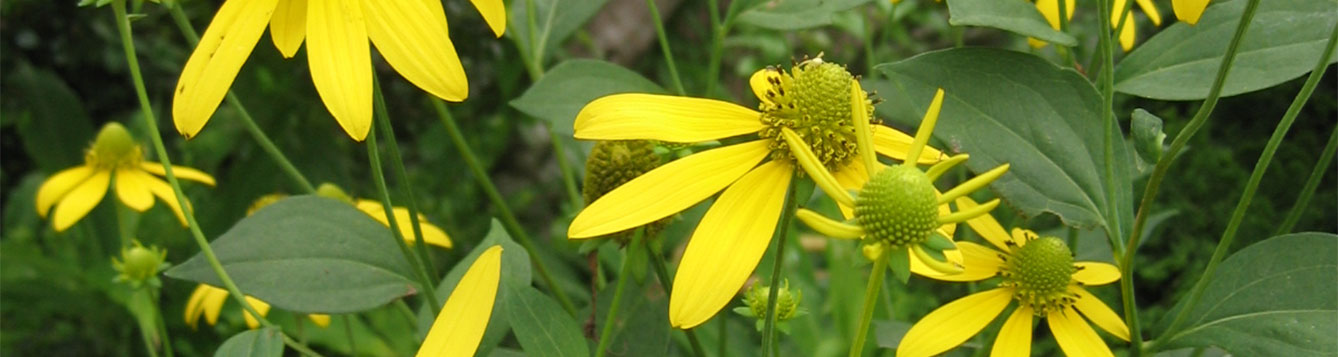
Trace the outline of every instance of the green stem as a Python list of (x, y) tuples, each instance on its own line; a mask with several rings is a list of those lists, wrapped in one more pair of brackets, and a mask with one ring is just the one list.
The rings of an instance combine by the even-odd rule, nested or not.
[(537, 23), (535, 16), (536, 8), (534, 4), (534, 0), (524, 0), (526, 8), (527, 37), (529, 43), (524, 45), (528, 47), (529, 57), (526, 63), (526, 67), (532, 81), (538, 81), (542, 76), (544, 71), (542, 67), (543, 55), (537, 48), (537, 35), (536, 31)]
[(166, 327), (164, 318), (160, 309), (161, 304), (160, 293), (156, 288), (150, 291), (150, 296), (154, 307), (155, 323), (158, 329), (161, 333), (161, 343), (166, 357), (173, 357), (174, 353), (170, 337), (170, 333)]
[(722, 20), (719, 13), (718, 0), (708, 0), (708, 4), (712, 30), (712, 43), (708, 65), (708, 69), (707, 76), (705, 81), (706, 85), (705, 96), (713, 96), (721, 65), (721, 59), (723, 52), (723, 45), (725, 37), (728, 32), (737, 13), (739, 4), (746, 2), (746, 0), (733, 0), (728, 6), (724, 19)]
[(121, 247), (129, 247), (134, 239), (134, 230), (131, 226), (131, 222), (133, 214), (133, 210), (119, 200), (115, 200), (117, 223), (120, 239), (120, 243)]
[(1313, 170), (1294, 205), (1274, 235), (1280, 235), (1290, 233), (1308, 207), (1309, 203), (1325, 173), (1329, 171), (1330, 164), (1338, 148), (1338, 127), (1336, 127), (1332, 133)]
[(355, 342), (355, 336), (353, 332), (352, 325), (352, 320), (348, 314), (340, 316), (343, 321), (345, 336), (348, 343), (350, 356), (356, 356), (358, 355)]
[[(664, 289), (666, 295), (671, 295), (673, 282), (668, 272), (666, 263), (661, 253), (650, 248), (650, 243), (646, 243), (647, 254), (649, 255), (654, 266), (656, 275)], [(705, 357), (706, 355), (700, 341), (692, 328), (682, 330), (686, 335), (696, 357)], [(653, 242), (657, 237), (646, 237), (645, 242)], [(723, 337), (722, 339), (722, 352), (719, 356), (724, 356), (723, 349)], [(723, 313), (720, 322), (724, 324)]]
[(654, 23), (660, 46), (674, 84), (677, 94), (681, 96), (686, 94), (675, 63), (669, 42), (657, 7), (654, 0), (646, 0), (649, 12)]
[(887, 253), (875, 259), (864, 297), (864, 305), (857, 331), (851, 344), (849, 356), (854, 357), (860, 356), (867, 337), (869, 327), (871, 324), (874, 310), (887, 268)]
[(394, 213), (381, 162), (377, 142), (377, 131), (375, 127), (369, 129), (366, 142), (369, 160), (369, 165), (372, 171), (372, 176), (378, 191), (380, 200), (391, 232), (391, 237), (399, 248), (406, 261), (410, 263), (418, 276), (426, 299), (435, 317), (440, 311), (442, 302), (437, 299), (435, 289), (436, 285), (428, 275), (421, 262), (410, 251), (401, 234), (400, 228)]
[[(1171, 164), (1190, 139), (1204, 124), (1218, 101), (1225, 81), (1239, 48), (1242, 39), (1248, 28), (1258, 6), (1260, 0), (1249, 0), (1221, 63), (1207, 97), (1197, 113), (1175, 138), (1170, 146), (1155, 166), (1143, 194), (1132, 228), (1129, 233), (1130, 238), (1126, 243), (1120, 266), (1125, 274), (1120, 282), (1125, 308), (1126, 317), (1137, 317), (1133, 307), (1132, 267), (1135, 254), (1154, 199)], [(1139, 346), (1135, 344), (1130, 352), (1141, 353)], [(1139, 335), (1134, 335), (1135, 342), (1140, 339)]]
[[(1119, 205), (1115, 202), (1116, 194), (1115, 163), (1114, 150), (1117, 126), (1113, 113), (1113, 103), (1114, 95), (1113, 74), (1114, 40), (1112, 36), (1110, 20), (1112, 8), (1111, 0), (1101, 0), (1098, 4), (1099, 8), (1098, 21), (1099, 34), (1098, 49), (1101, 65), (1099, 78), (1102, 98), (1101, 114), (1103, 126), (1104, 181), (1106, 199), (1104, 204), (1107, 212), (1105, 228), (1109, 242), (1116, 256), (1120, 256), (1122, 247), (1119, 241), (1122, 234), (1119, 219), (1111, 219), (1121, 214), (1115, 209)], [(1122, 301), (1125, 319), (1130, 329), (1130, 356), (1137, 357), (1141, 354), (1142, 342), (1141, 322), (1138, 313), (1132, 282), (1133, 278), (1133, 265), (1121, 264), (1122, 281), (1131, 284), (1121, 284)], [(1060, 18), (1066, 17), (1061, 11)]]
[[(423, 236), (420, 219), (413, 188), (412, 181), (408, 175), (398, 148), (398, 143), (393, 128), (390, 123), (388, 112), (379, 81), (374, 74), (373, 79), (374, 96), (377, 120), (381, 130), (385, 135), (392, 165), (399, 182), (401, 194), (405, 197), (415, 244), (416, 252), (424, 269), (429, 282), (435, 282), (440, 280), (435, 271), (435, 265)], [(435, 289), (435, 283), (427, 285), (429, 289)]]
[(1338, 26), (1334, 26), (1327, 45), (1318, 62), (1300, 91), (1295, 98), (1272, 134), (1256, 164), (1221, 238), (1202, 275), (1190, 291), (1185, 308), (1180, 309), (1167, 329), (1167, 336), (1173, 336), (1176, 330), (1200, 300), (1202, 292), (1212, 277), (1218, 265), (1232, 245), (1245, 214), (1272, 159), (1298, 114), (1310, 97), (1325, 71), (1338, 40)]
[(763, 333), (762, 350), (761, 356), (767, 357), (771, 356), (772, 341), (776, 339), (775, 332), (775, 311), (785, 255), (786, 239), (791, 221), (799, 202), (795, 196), (797, 175), (792, 175), (787, 193), (786, 203), (780, 219), (773, 244), (777, 247), (773, 262), (773, 266), (768, 296)]
[(727, 357), (728, 353), (728, 321), (727, 314), (720, 314), (719, 321), (720, 326), (718, 334), (718, 356), (723, 357)]
[[(261, 130), (247, 110), (230, 89), (225, 97), (227, 102), (238, 114), (244, 127), (260, 146), (275, 162), (286, 175), (304, 192), (310, 194), (315, 193), (315, 188), (305, 176), (294, 166), (265, 133)], [(189, 20), (181, 8), (180, 2), (173, 2), (167, 6), (174, 21), (185, 38), (192, 47), (198, 43), (199, 37), (192, 26)]]
[[(612, 335), (611, 335), (627, 281), (627, 277), (631, 274), (629, 262), (632, 256), (632, 252), (625, 252), (620, 266), (620, 270), (615, 290), (613, 299), (610, 303), (598, 341), (598, 346), (595, 352), (595, 357), (603, 357), (610, 342)], [(644, 226), (636, 230), (627, 249), (637, 249), (645, 231)]]
[(518, 241), (529, 254), (535, 270), (564, 308), (572, 316), (578, 316), (575, 307), (562, 289), (551, 276), (543, 260), (539, 258), (538, 253), (529, 236), (520, 225), (517, 219), (491, 180), (471, 148), (465, 140), (456, 122), (441, 100), (434, 97), (428, 97), (431, 104), (448, 132), (454, 145), (460, 153), (473, 174), (476, 181), (499, 211), (503, 225), (509, 234)]
[(417, 316), (412, 308), (402, 299), (399, 299), (393, 304), (395, 308), (406, 321), (410, 326), (417, 326)]
[(573, 211), (580, 211), (585, 205), (584, 199), (577, 187), (576, 183), (575, 172), (566, 159), (567, 157), (563, 138), (557, 133), (552, 124), (545, 121), (545, 126), (548, 132), (554, 154), (554, 159), (557, 161), (565, 189)]

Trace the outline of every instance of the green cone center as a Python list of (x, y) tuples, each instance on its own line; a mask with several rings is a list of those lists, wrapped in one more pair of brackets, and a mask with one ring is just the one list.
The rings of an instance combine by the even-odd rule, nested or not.
[(1044, 237), (1030, 241), (1015, 249), (1012, 255), (1008, 257), (1003, 274), (1005, 286), (1015, 287), (1015, 296), (1020, 302), (1030, 305), (1038, 314), (1047, 311), (1054, 311), (1067, 305), (1071, 300), (1066, 290), (1076, 269), (1072, 253), (1063, 240), (1053, 237)]
[[(854, 78), (843, 66), (814, 59), (793, 66), (789, 74), (776, 68), (768, 69), (766, 89), (754, 89), (762, 96), (759, 108), (762, 113), (761, 121), (768, 126), (759, 132), (760, 136), (771, 140), (771, 160), (792, 160), (793, 156), (786, 142), (781, 136), (781, 127), (788, 127), (801, 137), (828, 170), (835, 170), (855, 157), (857, 150), (854, 125), (852, 119), (851, 88)], [(865, 99), (863, 108), (872, 119), (873, 106)]]
[[(587, 159), (585, 176), (582, 191), (583, 199), (587, 205), (626, 183), (660, 166), (661, 162), (660, 156), (655, 152), (655, 143), (647, 140), (621, 140), (619, 141), (599, 141), (593, 147)], [(653, 237), (667, 224), (669, 217), (646, 225), (647, 229), (645, 236)], [(611, 234), (610, 237), (624, 243), (632, 238), (633, 229)]]
[(913, 167), (897, 165), (880, 170), (860, 191), (855, 203), (855, 218), (866, 233), (866, 239), (884, 243), (891, 247), (897, 248), (925, 242), (938, 225), (937, 216), (936, 194), (931, 180), (921, 171)]
[(124, 126), (115, 122), (108, 122), (100, 131), (90, 149), (86, 152), (85, 159), (87, 164), (101, 168), (108, 169), (125, 168), (138, 166), (142, 158), (141, 148)]

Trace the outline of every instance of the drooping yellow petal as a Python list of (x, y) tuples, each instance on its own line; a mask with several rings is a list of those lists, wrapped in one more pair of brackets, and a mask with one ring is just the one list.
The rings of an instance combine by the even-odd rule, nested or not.
[[(449, 249), (453, 246), (448, 235), (439, 228), (429, 223), (424, 216), (419, 214), (420, 228), (423, 234), (423, 239), (425, 243)], [(414, 244), (416, 240), (413, 234), (412, 224), (408, 209), (403, 207), (394, 207), (393, 211), (400, 234), (407, 243)], [(384, 225), (389, 226), (389, 222), (385, 214), (384, 207), (381, 203), (370, 200), (361, 199), (356, 201), (356, 207)]]
[(1094, 324), (1102, 329), (1123, 340), (1128, 341), (1130, 337), (1130, 331), (1119, 315), (1115, 313), (1112, 309), (1097, 297), (1081, 287), (1071, 285), (1068, 289), (1071, 293), (1076, 294), (1077, 298), (1074, 302), (1073, 307)]
[(72, 190), (91, 176), (97, 170), (90, 166), (78, 166), (63, 170), (49, 177), (39, 188), (36, 195), (36, 210), (40, 217), (45, 218), (52, 207), (62, 198)]
[(923, 245), (915, 244), (909, 247), (912, 254), (911, 263), (918, 262), (934, 272), (947, 275), (957, 275), (964, 271), (964, 267), (961, 263), (960, 258), (954, 261), (946, 257), (949, 252), (957, 252), (956, 249), (944, 251), (945, 260), (941, 261), (928, 253)]
[(772, 86), (771, 82), (773, 79), (778, 81), (781, 74), (780, 70), (773, 67), (767, 67), (754, 72), (749, 81), (751, 90), (760, 101), (765, 104), (770, 104), (774, 103), (773, 97), (776, 93), (769, 92)]
[(230, 87), (241, 67), (259, 40), (276, 6), (277, 0), (228, 0), (219, 9), (183, 69), (174, 93), (172, 112), (174, 123), (179, 133), (187, 137), (194, 137), (208, 121)]
[(853, 207), (855, 199), (847, 192), (827, 170), (820, 160), (811, 150), (808, 144), (797, 134), (787, 127), (782, 127), (782, 136), (795, 160), (800, 166), (812, 179), (818, 187), (839, 204)]
[[(372, 105), (372, 75), (366, 23), (361, 3), (365, 1), (351, 0), (322, 0), (309, 2), (307, 17), (307, 57), (313, 83), (326, 108), (350, 137), (358, 141), (364, 140), (371, 125)], [(396, 3), (406, 3), (411, 1), (392, 1)]]
[(908, 357), (933, 356), (949, 350), (961, 344), (989, 324), (1012, 300), (1012, 292), (1005, 288), (997, 288), (967, 296), (940, 307), (917, 322), (904, 336), (897, 349), (898, 356)]
[(480, 13), (496, 37), (500, 38), (503, 35), (506, 28), (507, 15), (505, 6), (502, 0), (470, 0)]
[(999, 252), (975, 243), (962, 241), (955, 243), (958, 249), (944, 252), (951, 261), (953, 253), (960, 257), (959, 261), (964, 267), (964, 271), (958, 274), (928, 274), (931, 270), (926, 267), (923, 271), (916, 271), (917, 259), (912, 259), (912, 271), (923, 276), (939, 280), (959, 282), (981, 281), (997, 276), (1004, 263), (999, 257)]
[(962, 222), (973, 218), (985, 215), (999, 205), (1000, 201), (999, 199), (993, 199), (981, 205), (965, 210), (960, 210), (957, 212), (947, 215), (942, 215), (938, 217), (938, 222), (945, 224)]
[(150, 176), (144, 176), (140, 183), (145, 184), (151, 192), (161, 200), (165, 202), (177, 217), (182, 226), (187, 226), (187, 222), (185, 216), (173, 190), (169, 184), (165, 182)]
[(380, 53), (395, 70), (416, 86), (442, 99), (457, 102), (466, 100), (469, 91), (467, 78), (452, 42), (446, 32), (447, 24), (444, 12), (438, 7), (433, 7), (422, 1), (361, 1), (366, 14), (367, 34)]
[[(886, 126), (875, 125), (870, 127), (873, 131), (873, 145), (878, 153), (896, 160), (905, 161), (914, 138), (907, 134)], [(925, 165), (936, 163), (947, 157), (940, 151), (927, 145), (922, 148), (917, 164)]]
[(184, 321), (190, 328), (195, 329), (199, 318), (203, 311), (201, 304), (209, 292), (207, 285), (199, 284), (190, 296), (184, 309)]
[(993, 182), (1008, 171), (1011, 166), (1009, 163), (1004, 163), (974, 177), (960, 184), (938, 197), (938, 203), (941, 204), (951, 202), (957, 198), (974, 192)]
[(1032, 322), (1034, 314), (1034, 310), (1026, 306), (1019, 306), (1009, 317), (999, 331), (991, 351), (991, 356), (1010, 357), (1030, 357), (1030, 351), (1032, 335)]
[(1211, 0), (1172, 0), (1173, 10), (1179, 20), (1186, 23), (1193, 25), (1197, 24), (1202, 14)]
[(853, 239), (858, 238), (864, 235), (863, 229), (857, 225), (853, 225), (846, 223), (832, 220), (816, 212), (806, 209), (800, 209), (795, 212), (796, 218), (803, 222), (812, 229), (831, 238), (844, 239)]
[(945, 160), (939, 162), (930, 167), (925, 173), (931, 181), (936, 181), (941, 175), (957, 165), (966, 161), (970, 158), (968, 154), (958, 154), (952, 156)]
[(1110, 264), (1098, 262), (1076, 262), (1075, 264), (1079, 269), (1072, 276), (1074, 280), (1088, 286), (1092, 286), (1103, 285), (1118, 281), (1121, 276), (1119, 269), (1115, 266)]
[(573, 239), (589, 238), (617, 232), (649, 223), (681, 211), (696, 204), (722, 190), (751, 170), (771, 152), (767, 140), (758, 140), (704, 151), (676, 160), (642, 175), (609, 192), (588, 206), (577, 215), (569, 227), (568, 236)]
[(872, 142), (872, 126), (869, 122), (868, 99), (866, 92), (863, 91), (859, 81), (852, 79), (852, 83), (850, 92), (852, 120), (855, 129), (859, 160), (867, 167), (875, 167), (877, 158)]
[[(1053, 29), (1058, 30), (1061, 28), (1058, 15), (1059, 13), (1059, 5), (1058, 0), (1037, 0), (1035, 4), (1037, 9), (1043, 16)], [(1075, 0), (1069, 0), (1065, 1), (1066, 19), (1072, 19), (1076, 5)]]
[(776, 227), (794, 169), (789, 163), (781, 161), (769, 161), (745, 175), (724, 191), (703, 217), (693, 234), (684, 252), (674, 279), (669, 308), (669, 319), (672, 326), (682, 329), (692, 328), (708, 320), (734, 298), (763, 255)]
[(83, 217), (99, 203), (109, 189), (111, 172), (107, 170), (97, 170), (90, 177), (68, 192), (56, 206), (52, 215), (53, 226), (56, 231), (61, 232), (67, 229)]
[(1162, 18), (1155, 4), (1150, 0), (1137, 0), (1137, 5), (1138, 3), (1140, 9), (1147, 15), (1154, 25), (1159, 26), (1161, 25)]
[(193, 330), (198, 324), (199, 318), (203, 315), (210, 326), (216, 324), (219, 314), (228, 295), (228, 291), (205, 284), (199, 284), (190, 297), (185, 312), (185, 321)]
[(1029, 36), (1027, 40), (1029, 45), (1029, 46), (1036, 49), (1042, 48), (1048, 45), (1048, 42), (1034, 38), (1030, 37)]
[(154, 205), (154, 198), (144, 181), (145, 174), (141, 171), (137, 169), (117, 169), (114, 177), (116, 193), (121, 202), (127, 206), (137, 211), (142, 212), (146, 211)]
[[(263, 317), (267, 315), (271, 307), (268, 303), (250, 296), (245, 296), (246, 301), (250, 305)], [(251, 314), (243, 309), (243, 314), (246, 325), (251, 329), (257, 329), (260, 325), (259, 321)]]
[[(860, 190), (869, 179), (869, 175), (863, 163), (859, 160), (853, 160), (846, 165), (831, 173), (836, 179), (839, 185), (848, 192), (852, 190), (856, 191)], [(852, 204), (850, 206), (838, 204), (838, 207), (845, 219), (850, 219), (854, 217), (854, 209)], [(875, 162), (875, 166), (883, 164)]]
[(1011, 235), (1013, 243), (1018, 247), (1024, 246), (1030, 241), (1038, 238), (1038, 235), (1034, 232), (1030, 230), (1015, 227), (1011, 231)]
[(305, 37), (306, 29), (307, 0), (279, 0), (270, 21), (270, 34), (273, 42), (284, 58), (292, 58), (300, 47)]
[(579, 112), (574, 124), (575, 138), (589, 140), (655, 140), (671, 142), (690, 143), (712, 140), (756, 132), (764, 127), (760, 119), (761, 114), (753, 110), (731, 103), (711, 99), (632, 93), (608, 95), (590, 102)]
[[(211, 186), (216, 186), (215, 180), (212, 176), (201, 171), (186, 167), (173, 165), (173, 174), (179, 179), (189, 180), (199, 182)], [(156, 175), (165, 177), (166, 173), (162, 164), (155, 162), (141, 162), (141, 169)]]
[(1052, 333), (1065, 354), (1071, 356), (1114, 356), (1109, 348), (1094, 331), (1072, 307), (1066, 307), (1062, 310), (1048, 313), (1047, 320)]
[(322, 328), (326, 328), (330, 325), (331, 318), (328, 314), (309, 314), (308, 317), (313, 323)]
[[(1137, 26), (1132, 16), (1129, 16), (1124, 26), (1120, 29), (1119, 38), (1119, 42), (1123, 51), (1127, 52), (1131, 50), (1136, 40), (1136, 28)], [(1113, 27), (1118, 21), (1112, 21)]]
[(473, 356), (489, 322), (496, 296), (500, 279), (502, 246), (496, 245), (484, 251), (471, 265), (454, 289), (434, 322), (416, 355), (420, 357), (433, 356)]
[[(991, 215), (987, 214), (965, 221), (970, 228), (998, 249), (1004, 252), (1011, 252), (1007, 242), (1011, 239), (1009, 234)], [(956, 199), (955, 202), (959, 210), (969, 210), (979, 205), (967, 195)]]

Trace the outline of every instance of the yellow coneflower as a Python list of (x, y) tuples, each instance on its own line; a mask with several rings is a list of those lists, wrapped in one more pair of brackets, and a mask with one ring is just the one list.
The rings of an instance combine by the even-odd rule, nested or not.
[[(197, 327), (199, 319), (203, 316), (209, 325), (215, 325), (229, 294), (227, 290), (200, 283), (188, 299), (184, 314), (186, 324), (193, 329)], [(262, 317), (267, 316), (271, 306), (263, 301), (247, 295), (245, 299)], [(308, 318), (317, 325), (323, 328), (328, 326), (330, 322), (330, 315), (320, 314), (309, 314)], [(249, 329), (254, 329), (260, 326), (259, 321), (247, 311), (244, 315), (245, 322)]]
[[(1120, 18), (1120, 13), (1124, 8), (1126, 0), (1114, 0), (1112, 5), (1111, 18), (1111, 28), (1121, 30), (1117, 37), (1124, 52), (1131, 50), (1136, 40), (1136, 26), (1133, 21), (1132, 12), (1125, 13), (1125, 25), (1119, 29)], [(1172, 0), (1173, 8), (1177, 17), (1181, 21), (1192, 25), (1196, 24), (1210, 0)], [(1035, 4), (1037, 9), (1045, 18), (1051, 27), (1057, 30), (1061, 28), (1059, 18), (1059, 0), (1036, 0)], [(1145, 13), (1155, 26), (1160, 26), (1162, 21), (1160, 13), (1155, 4), (1150, 0), (1135, 0), (1141, 10)], [(1076, 5), (1075, 0), (1065, 0), (1066, 20), (1072, 20)], [(1037, 48), (1045, 46), (1046, 42), (1033, 38), (1029, 38), (1029, 45)]]

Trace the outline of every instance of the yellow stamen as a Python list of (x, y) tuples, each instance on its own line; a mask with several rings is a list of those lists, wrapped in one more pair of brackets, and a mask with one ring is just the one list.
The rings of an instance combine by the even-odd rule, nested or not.
[(978, 190), (991, 183), (1003, 174), (1009, 169), (1010, 164), (1005, 163), (967, 181), (942, 194), (938, 199), (937, 203), (942, 204), (950, 202), (957, 198)]
[(799, 209), (796, 213), (796, 217), (802, 221), (812, 229), (832, 238), (847, 239), (854, 239), (863, 236), (865, 233), (861, 227), (854, 225), (836, 221), (828, 218), (816, 212), (806, 209)]
[(796, 160), (806, 173), (810, 175), (818, 186), (829, 196), (841, 204), (851, 207), (855, 206), (855, 200), (844, 190), (836, 179), (826, 169), (818, 158), (801, 138), (789, 128), (782, 127), (782, 135)]
[(968, 160), (969, 156), (968, 154), (960, 154), (951, 157), (948, 159), (935, 164), (926, 171), (926, 174), (931, 181), (935, 181), (944, 173), (959, 164)]
[(961, 222), (986, 214), (998, 206), (1001, 201), (998, 199), (994, 199), (983, 204), (963, 210), (944, 216), (940, 216), (938, 220), (940, 224), (948, 224)]
[(914, 166), (917, 161), (915, 158), (919, 158), (921, 153), (931, 136), (939, 115), (943, 100), (944, 92), (940, 87), (936, 92), (935, 96), (922, 120), (921, 125), (918, 129), (913, 142), (908, 152), (907, 156), (908, 160), (904, 161), (902, 165), (909, 166)]

